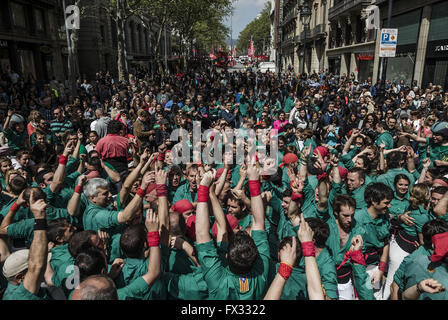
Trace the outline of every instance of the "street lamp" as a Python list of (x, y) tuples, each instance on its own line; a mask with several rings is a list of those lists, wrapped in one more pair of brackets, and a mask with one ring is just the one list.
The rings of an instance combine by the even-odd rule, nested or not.
[(309, 24), (310, 24), (311, 16), (312, 13), (308, 5), (304, 5), (301, 10), (300, 17), (302, 24), (304, 27), (304, 51), (302, 65), (302, 73), (306, 72), (305, 71), (306, 50), (307, 32), (306, 34)]

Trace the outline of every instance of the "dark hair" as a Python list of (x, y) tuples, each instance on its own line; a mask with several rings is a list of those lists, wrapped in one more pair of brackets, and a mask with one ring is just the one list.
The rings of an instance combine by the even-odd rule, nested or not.
[(364, 180), (365, 182), (365, 171), (363, 169), (359, 168), (355, 167), (357, 168), (353, 168), (348, 172), (351, 173), (357, 173), (360, 180)]
[(19, 175), (15, 177), (9, 182), (9, 188), (12, 193), (16, 195), (20, 195), (20, 194), (27, 186), (27, 184), (26, 179)]
[(108, 285), (107, 287), (103, 286), (99, 287), (92, 285), (84, 283), (81, 288), (82, 291), (81, 296), (81, 300), (118, 300), (118, 295), (116, 286), (113, 280), (107, 276), (103, 275), (94, 275), (86, 278), (84, 281), (92, 280), (97, 279), (97, 281), (100, 279), (105, 279)]
[(432, 194), (434, 193), (441, 194), (446, 194), (444, 193), (448, 192), (448, 187), (444, 186), (439, 186), (434, 188), (433, 187)]
[(328, 224), (323, 221), (322, 219), (316, 218), (307, 218), (305, 220), (313, 231), (314, 233), (313, 238), (315, 241), (315, 246), (318, 248), (324, 248), (327, 240), (330, 234), (330, 230)]
[(40, 185), (41, 184), (45, 184), (44, 177), (45, 175), (49, 173), (53, 173), (53, 171), (49, 169), (44, 169), (37, 174), (35, 179), (36, 183)]
[(292, 195), (292, 190), (289, 188), (285, 188), (282, 195), (283, 199), (285, 197), (291, 197)]
[(401, 168), (401, 163), (404, 159), (405, 154), (399, 151), (393, 151), (387, 155), (387, 164), (389, 169)]
[(76, 257), (79, 253), (93, 247), (95, 247), (91, 240), (92, 236), (97, 234), (95, 231), (91, 230), (83, 230), (85, 231), (78, 232), (73, 234), (73, 235), (69, 241), (68, 250), (72, 256), (72, 257)]
[(95, 157), (88, 156), (87, 159), (87, 164), (88, 164), (95, 167), (99, 169), (101, 168), (101, 159), (100, 161), (99, 157), (93, 156)]
[(78, 267), (80, 276), (80, 281), (82, 281), (86, 278), (93, 275), (97, 275), (101, 274), (103, 270), (107, 270), (107, 265), (106, 258), (104, 252), (97, 248), (93, 247), (81, 252), (76, 256), (74, 265)]
[(410, 180), (408, 176), (404, 174), (397, 174), (394, 179), (394, 187), (398, 182), (398, 181), (402, 179), (407, 180), (410, 185)]
[(424, 246), (429, 249), (432, 248), (432, 237), (437, 234), (448, 232), (448, 222), (442, 219), (438, 218), (427, 222), (423, 225), (422, 230)]
[[(296, 236), (297, 247), (296, 245), (296, 260), (294, 264), (294, 266), (298, 266), (299, 263), (302, 257), (302, 250), (300, 241), (299, 241)], [(293, 237), (291, 236), (287, 236), (281, 240), (278, 245), (278, 252), (279, 252), (288, 244), (292, 246), (292, 241)]]
[(350, 196), (344, 194), (340, 194), (333, 200), (332, 209), (333, 207), (333, 212), (339, 214), (341, 210), (342, 207), (345, 206), (356, 209), (356, 200)]
[[(185, 219), (183, 215), (177, 212), (171, 212), (169, 213), (170, 221), (170, 227), (169, 232), (171, 236), (182, 236), (186, 234), (187, 228)], [(178, 217), (178, 221), (177, 224), (173, 224), (171, 218), (173, 217)]]
[(388, 130), (388, 127), (385, 121), (379, 121), (381, 122), (377, 122), (376, 126), (377, 124), (377, 126), (382, 128), (384, 130)]
[(229, 268), (231, 272), (237, 275), (245, 275), (249, 273), (253, 267), (259, 255), (257, 247), (253, 239), (246, 231), (240, 231), (233, 237), (233, 241), (230, 241), (228, 248), (228, 258)]
[(368, 208), (369, 207), (373, 205), (373, 202), (379, 203), (385, 199), (392, 200), (394, 196), (394, 193), (392, 189), (387, 185), (386, 184), (377, 182), (378, 183), (372, 183), (367, 186), (364, 193), (364, 198)]
[(145, 227), (141, 224), (132, 225), (127, 227), (122, 234), (120, 238), (120, 247), (123, 252), (127, 257), (132, 258), (137, 258), (135, 259), (141, 258), (143, 254), (145, 249), (146, 237), (146, 232)]
[(107, 128), (107, 134), (119, 134), (121, 130), (125, 129), (124, 128), (123, 124), (120, 122), (116, 120), (112, 120), (108, 123)]
[(47, 200), (47, 196), (46, 194), (41, 188), (37, 187), (29, 187), (24, 190), (23, 199), (28, 203), (29, 203), (31, 194), (32, 191), (33, 193), (33, 200), (35, 201), (43, 199), (45, 201)]
[(23, 155), (30, 155), (30, 151), (25, 149), (20, 149), (22, 150), (17, 151), (16, 155), (16, 159), (20, 159)]
[(48, 221), (47, 234), (48, 241), (50, 241), (54, 243), (58, 243), (61, 242), (56, 239), (58, 238), (62, 238), (64, 234), (66, 229), (70, 224), (69, 220), (66, 218), (61, 218), (57, 219)]

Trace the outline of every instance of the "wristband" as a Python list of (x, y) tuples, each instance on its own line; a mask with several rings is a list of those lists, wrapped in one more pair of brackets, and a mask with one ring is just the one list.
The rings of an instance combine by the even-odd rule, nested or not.
[(47, 230), (47, 221), (44, 217), (44, 219), (35, 219), (34, 222), (34, 230), (36, 231), (43, 230)]
[(293, 268), (292, 266), (284, 262), (281, 262), (278, 271), (278, 272), (286, 281), (291, 276)]
[(351, 252), (350, 256), (353, 263), (356, 263), (365, 266), (366, 264), (365, 260), (364, 255), (363, 255), (361, 250), (359, 250)]
[(158, 184), (157, 183), (156, 188), (157, 197), (167, 197), (167, 186), (164, 184)]
[(251, 197), (255, 197), (261, 195), (261, 191), (260, 184), (259, 180), (252, 180), (248, 181), (248, 182), (250, 194)]
[(81, 194), (83, 191), (83, 186), (77, 185), (74, 190), (75, 192), (76, 193)]
[(291, 198), (292, 201), (296, 201), (302, 199), (303, 195), (301, 194), (297, 194), (293, 192)]
[(382, 261), (380, 261), (379, 264), (379, 270), (383, 272), (386, 272), (387, 267), (387, 263), (386, 263)]
[(160, 243), (160, 238), (159, 233), (158, 231), (154, 231), (152, 232), (148, 232), (147, 235), (147, 239), (149, 247), (158, 247)]
[(62, 154), (59, 159), (59, 164), (64, 165), (66, 165), (68, 161), (68, 157), (66, 157), (66, 156)]
[(420, 283), (416, 283), (418, 284), (416, 286), (417, 292), (420, 296), (423, 292), (424, 291), (420, 289)]
[(200, 185), (198, 189), (197, 200), (198, 204), (200, 202), (208, 202), (209, 198), (209, 187), (201, 185)]
[(327, 177), (327, 173), (325, 172), (319, 175), (317, 175), (317, 178), (319, 182), (326, 179)]
[(301, 247), (302, 245), (302, 254), (304, 257), (308, 257), (310, 256), (315, 257), (315, 252), (314, 243), (311, 241), (307, 241), (309, 242), (302, 242)]
[(145, 189), (144, 191), (141, 187), (139, 187), (136, 192), (136, 194), (140, 196), (142, 198), (144, 198), (146, 193)]
[(165, 153), (159, 153), (157, 159), (157, 161), (162, 161), (163, 162), (165, 158)]
[(20, 208), (20, 206), (16, 203), (18, 202), (14, 202), (12, 206), (10, 207), (9, 211), (14, 212), (12, 213), (16, 213)]

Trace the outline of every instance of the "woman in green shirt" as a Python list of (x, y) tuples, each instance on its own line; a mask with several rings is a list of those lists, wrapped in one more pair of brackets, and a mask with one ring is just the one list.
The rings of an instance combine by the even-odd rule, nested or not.
[(417, 184), (412, 187), (410, 191), (409, 206), (403, 214), (400, 220), (399, 228), (395, 231), (390, 243), (388, 274), (383, 298), (388, 299), (390, 292), (390, 285), (392, 284), (395, 272), (399, 267), (404, 258), (413, 252), (421, 245), (423, 245), (423, 239), (422, 228), (425, 223), (429, 221), (428, 211), (428, 207), (430, 196), (430, 192), (429, 187), (425, 184)]

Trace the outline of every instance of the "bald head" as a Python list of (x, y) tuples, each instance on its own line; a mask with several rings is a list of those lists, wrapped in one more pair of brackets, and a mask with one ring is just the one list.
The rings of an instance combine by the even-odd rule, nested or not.
[(113, 280), (106, 276), (100, 275), (96, 275), (87, 278), (75, 289), (72, 296), (72, 300), (118, 300), (117, 290)]

